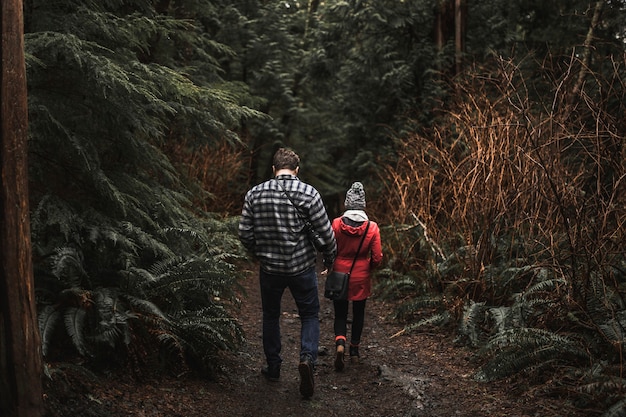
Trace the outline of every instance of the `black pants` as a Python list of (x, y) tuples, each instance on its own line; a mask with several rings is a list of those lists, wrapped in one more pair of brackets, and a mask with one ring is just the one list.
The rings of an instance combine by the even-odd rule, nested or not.
[[(363, 300), (353, 301), (353, 314), (351, 330), (351, 336), (350, 343), (353, 345), (359, 345), (364, 325), (365, 308), (367, 299)], [(334, 326), (335, 337), (347, 335), (347, 320), (349, 304), (349, 301), (345, 300), (333, 301), (335, 313)]]

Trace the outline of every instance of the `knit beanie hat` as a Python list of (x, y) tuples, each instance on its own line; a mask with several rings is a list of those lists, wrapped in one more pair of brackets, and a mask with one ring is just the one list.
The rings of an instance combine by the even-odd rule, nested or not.
[(354, 182), (349, 190), (346, 192), (345, 205), (346, 210), (364, 210), (366, 207), (365, 192), (362, 183), (358, 182)]

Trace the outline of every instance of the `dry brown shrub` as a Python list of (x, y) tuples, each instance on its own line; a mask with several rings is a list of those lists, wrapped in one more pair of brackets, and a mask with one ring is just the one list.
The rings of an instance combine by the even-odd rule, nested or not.
[(235, 144), (225, 140), (216, 143), (193, 147), (185, 141), (181, 141), (169, 150), (169, 154), (181, 166), (184, 173), (192, 181), (200, 186), (194, 193), (193, 204), (204, 211), (226, 214), (237, 214), (240, 210), (247, 184), (242, 175), (246, 161), (246, 154), (244, 146)]
[[(609, 105), (600, 93), (616, 81), (596, 79), (598, 91), (583, 91), (574, 105), (566, 87), (569, 79), (555, 79), (548, 89), (554, 96), (545, 105), (532, 96), (516, 68), (503, 60), (498, 69), (487, 76), (476, 74), (456, 86), (455, 99), (436, 125), (428, 133), (415, 133), (400, 145), (397, 164), (389, 165), (383, 175), (387, 195), (384, 222), (394, 224), (414, 224), (422, 221), (434, 242), (439, 242), (449, 254), (464, 245), (475, 249), (464, 272), (467, 278), (479, 278), (485, 266), (497, 262), (497, 257), (523, 257), (532, 265), (547, 265), (570, 282), (573, 299), (583, 300), (591, 271), (601, 272), (606, 266), (621, 263), (620, 247), (625, 240), (626, 198), (625, 128), (607, 109)], [(509, 241), (509, 248), (520, 248), (512, 241), (521, 242), (522, 252), (500, 253), (500, 240)]]

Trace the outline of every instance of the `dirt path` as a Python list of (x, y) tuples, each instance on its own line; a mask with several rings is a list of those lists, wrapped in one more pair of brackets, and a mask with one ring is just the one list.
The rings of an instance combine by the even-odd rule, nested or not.
[(361, 364), (353, 366), (348, 362), (345, 370), (338, 374), (333, 367), (333, 312), (331, 302), (321, 297), (321, 338), (319, 364), (316, 370), (315, 395), (309, 400), (301, 400), (297, 370), (300, 327), (296, 309), (290, 294), (285, 292), (281, 325), (283, 340), (283, 364), (280, 382), (268, 382), (260, 374), (263, 358), (261, 342), (261, 313), (258, 279), (252, 276), (244, 284), (247, 294), (238, 315), (248, 340), (241, 351), (225, 355), (225, 375), (216, 382), (209, 382), (186, 375), (180, 377), (145, 381), (141, 384), (116, 376), (100, 382), (83, 393), (75, 386), (76, 396), (70, 399), (73, 414), (56, 413), (48, 415), (184, 417), (208, 416), (306, 416), (473, 417), (579, 417), (592, 415), (566, 406), (562, 400), (534, 396), (530, 393), (518, 393), (515, 387), (503, 383), (481, 384), (472, 379), (474, 369), (470, 362), (471, 352), (454, 347), (448, 336), (425, 333), (404, 335), (391, 339), (402, 327), (388, 319), (392, 307), (374, 298), (368, 301), (365, 326), (362, 342)]
[(258, 283), (255, 277), (247, 283), (248, 298), (241, 312), (242, 323), (248, 337), (248, 344), (232, 364), (236, 370), (227, 390), (239, 404), (222, 415), (261, 416), (383, 416), (474, 417), (517, 416), (522, 417), (577, 416), (576, 410), (566, 409), (561, 401), (535, 398), (530, 394), (518, 394), (509, 386), (498, 384), (480, 384), (472, 379), (474, 368), (469, 362), (472, 352), (454, 347), (449, 336), (426, 333), (406, 335), (392, 338), (403, 326), (388, 319), (393, 307), (373, 298), (367, 302), (365, 327), (362, 342), (361, 364), (352, 367), (348, 360), (344, 372), (336, 373), (333, 367), (334, 336), (332, 303), (321, 296), (321, 335), (319, 364), (316, 371), (316, 393), (310, 401), (300, 399), (297, 368), (299, 347), (299, 321), (296, 308), (289, 292), (284, 294), (281, 326), (283, 337), (283, 369), (280, 383), (267, 383), (259, 373), (263, 360), (261, 341), (261, 313)]

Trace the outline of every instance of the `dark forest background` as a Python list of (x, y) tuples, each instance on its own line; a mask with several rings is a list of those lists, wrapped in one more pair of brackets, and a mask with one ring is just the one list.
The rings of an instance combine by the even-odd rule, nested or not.
[(376, 295), (398, 301), (395, 317), (406, 324), (404, 332), (436, 328), (456, 334), (456, 342), (473, 348), (482, 365), (475, 378), (486, 381), (517, 377), (556, 391), (565, 387), (580, 391), (579, 404), (602, 404), (608, 416), (626, 415), (624, 365), (626, 324), (625, 181), (626, 5), (623, 0), (403, 0), (26, 0), (24, 5), (30, 131), (29, 144), (32, 238), (39, 323), (45, 362), (61, 360), (71, 351), (91, 367), (150, 365), (154, 355), (172, 369), (189, 364), (211, 378), (218, 369), (217, 353), (242, 343), (244, 337), (230, 309), (239, 302), (237, 286), (248, 268), (235, 232), (244, 192), (271, 174), (271, 155), (278, 146), (292, 146), (302, 157), (301, 178), (321, 191), (331, 216), (340, 214), (345, 190), (355, 179), (365, 184), (370, 215), (382, 225), (386, 266), (376, 274)]

